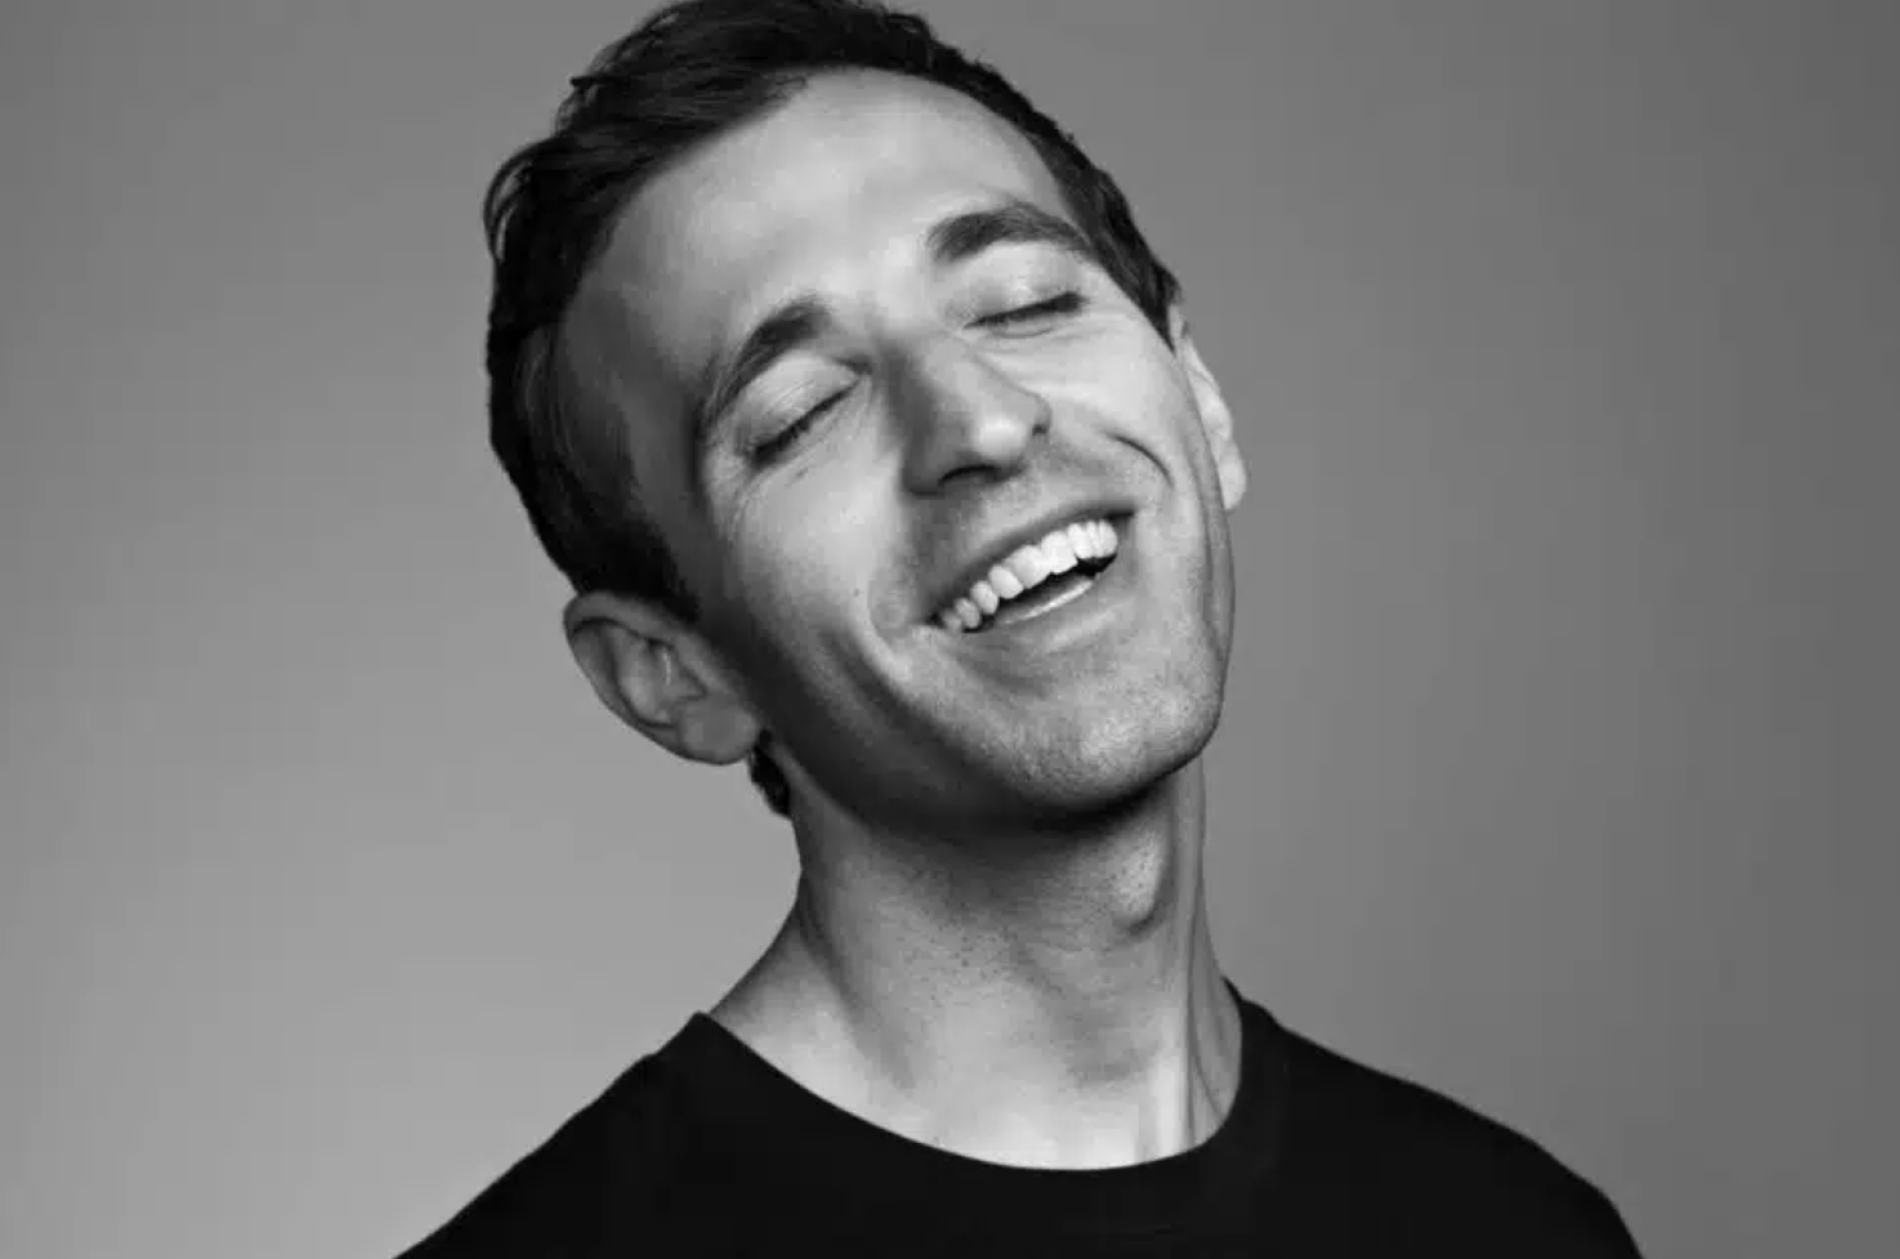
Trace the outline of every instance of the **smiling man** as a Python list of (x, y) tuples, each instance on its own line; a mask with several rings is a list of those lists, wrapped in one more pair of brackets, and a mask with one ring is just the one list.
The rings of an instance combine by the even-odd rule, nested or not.
[(497, 272), (489, 345), (494, 442), (548, 551), (575, 584), (564, 622), (576, 659), (609, 709), (675, 755), (709, 763), (747, 762), (769, 805), (789, 818), (802, 869), (794, 903), (775, 939), (746, 975), (413, 1253), (421, 1256), (767, 1252), (1623, 1256), (1634, 1250), (1609, 1202), (1531, 1142), (1429, 1091), (1352, 1063), (1287, 1030), (1222, 977), (1203, 910), (1203, 751), (1219, 719), (1234, 605), (1226, 518), (1247, 487), (1230, 408), (1188, 334), (1175, 281), (1148, 250), (1113, 182), (994, 72), (936, 41), (922, 21), (846, 0), (701, 0), (666, 10), (600, 56), (544, 139), (504, 167), (488, 205)]

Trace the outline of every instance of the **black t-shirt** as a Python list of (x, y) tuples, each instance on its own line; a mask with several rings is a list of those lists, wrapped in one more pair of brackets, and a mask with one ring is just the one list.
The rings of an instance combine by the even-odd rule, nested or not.
[(1215, 1134), (1196, 1148), (1148, 1163), (1098, 1170), (1021, 1169), (962, 1156), (889, 1132), (836, 1107), (784, 1075), (710, 1017), (698, 1012), (659, 1052), (645, 1057), (404, 1259), (789, 1254), (1124, 1256), (1146, 1255), (1628, 1257), (1638, 1252), (1609, 1200), (1531, 1141), (1430, 1090), (1360, 1066), (1288, 1030), (1235, 990), (1243, 1020), (1243, 1068), (1233, 1107)]

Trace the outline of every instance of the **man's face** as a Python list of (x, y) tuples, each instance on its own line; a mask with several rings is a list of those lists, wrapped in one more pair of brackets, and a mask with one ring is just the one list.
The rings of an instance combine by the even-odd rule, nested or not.
[[(903, 77), (853, 72), (818, 77), (777, 110), (694, 151), (637, 194), (578, 299), (567, 329), (570, 361), (594, 404), (624, 416), (644, 506), (673, 550), (703, 610), (698, 628), (788, 759), (793, 783), (872, 823), (948, 833), (1054, 822), (1120, 803), (1197, 755), (1217, 721), (1231, 619), (1231, 572), (1224, 515), (1242, 484), (1218, 391), (1190, 353), (1177, 353), (1101, 268), (1061, 235), (1074, 235), (1056, 183), (1023, 137), (961, 94)], [(1070, 572), (1035, 580), (1065, 562), (1056, 532), (1085, 554)], [(997, 606), (973, 631), (957, 619)]]

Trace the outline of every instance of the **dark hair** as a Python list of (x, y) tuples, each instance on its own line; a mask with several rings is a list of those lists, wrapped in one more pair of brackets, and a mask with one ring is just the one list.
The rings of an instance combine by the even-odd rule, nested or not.
[[(868, 0), (684, 0), (663, 9), (599, 54), (559, 109), (552, 133), (509, 157), (488, 188), (483, 214), (495, 273), (486, 344), (491, 445), (520, 495), (542, 547), (578, 590), (604, 590), (653, 601), (691, 621), (697, 606), (673, 556), (638, 506), (639, 490), (625, 439), (624, 417), (584, 413), (571, 396), (559, 344), (563, 319), (580, 284), (631, 197), (669, 162), (784, 100), (814, 75), (827, 70), (875, 69), (934, 82), (970, 97), (1013, 126), (1030, 141), (1060, 187), (1067, 208), (1109, 274), (1164, 336), (1179, 284), (1144, 241), (1114, 180), (993, 68), (939, 41), (925, 20)], [(788, 812), (789, 790), (776, 767), (761, 749), (751, 759), (752, 777), (776, 812)]]

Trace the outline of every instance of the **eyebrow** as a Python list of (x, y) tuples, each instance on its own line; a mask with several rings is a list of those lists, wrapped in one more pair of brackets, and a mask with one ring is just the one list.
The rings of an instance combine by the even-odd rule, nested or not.
[[(752, 327), (732, 354), (717, 356), (702, 376), (692, 416), (692, 435), (695, 448), (702, 451), (710, 441), (716, 424), (740, 394), (783, 356), (816, 340), (836, 323), (828, 304), (815, 293), (800, 293), (773, 307)], [(924, 240), (932, 265), (939, 270), (958, 265), (989, 249), (1004, 244), (1047, 244), (1082, 262), (1096, 262), (1097, 255), (1081, 231), (1062, 218), (1026, 200), (1011, 197), (996, 204), (952, 215), (930, 226)]]
[(941, 268), (955, 265), (993, 246), (1008, 243), (1047, 244), (1083, 262), (1095, 262), (1095, 253), (1080, 230), (1058, 216), (1026, 200), (1011, 197), (995, 205), (954, 215), (931, 226), (925, 240), (934, 264)]

